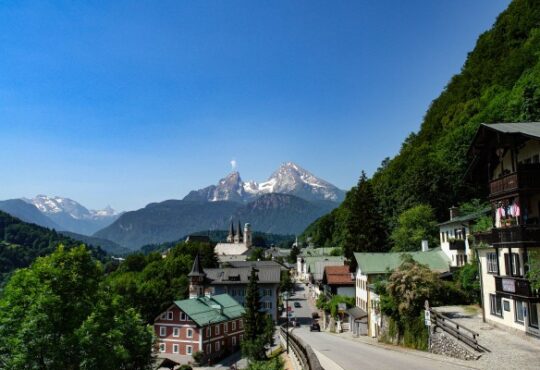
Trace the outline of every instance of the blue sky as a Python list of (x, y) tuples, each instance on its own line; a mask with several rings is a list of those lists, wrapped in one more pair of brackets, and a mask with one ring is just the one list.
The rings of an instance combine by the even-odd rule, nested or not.
[(430, 102), (438, 96), (453, 74), (458, 72), (480, 33), (490, 28), (498, 14), (508, 6), (508, 0), (388, 1), (120, 1), (56, 2), (34, 1), (4, 2), (0, 5), (0, 168), (0, 199), (33, 196), (40, 193), (70, 197), (93, 209), (109, 204), (120, 211), (139, 208), (150, 202), (182, 198), (188, 191), (214, 183), (230, 171), (230, 160), (235, 159), (243, 179), (265, 180), (282, 162), (293, 161), (345, 190), (355, 184), (362, 168), (371, 175), (385, 157), (395, 155), (408, 132), (417, 131)]

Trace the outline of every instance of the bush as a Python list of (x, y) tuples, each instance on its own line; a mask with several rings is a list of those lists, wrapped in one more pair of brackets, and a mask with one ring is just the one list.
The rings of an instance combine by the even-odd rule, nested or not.
[(202, 361), (204, 357), (204, 353), (201, 351), (197, 351), (192, 355), (193, 359), (197, 364), (201, 364)]

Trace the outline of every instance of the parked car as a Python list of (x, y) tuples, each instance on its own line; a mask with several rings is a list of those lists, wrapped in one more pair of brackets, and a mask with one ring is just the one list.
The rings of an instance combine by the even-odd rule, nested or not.
[(296, 308), (300, 308), (301, 306), (300, 302), (294, 302), (294, 307)]
[(315, 321), (314, 320), (310, 326), (310, 331), (315, 331), (320, 332), (320, 326), (318, 322)]

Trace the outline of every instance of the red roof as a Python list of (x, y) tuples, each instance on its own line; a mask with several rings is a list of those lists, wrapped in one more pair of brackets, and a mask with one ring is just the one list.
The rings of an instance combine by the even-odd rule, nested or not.
[(350, 273), (348, 265), (343, 265), (341, 266), (326, 266), (324, 272), (326, 283), (329, 285), (354, 285), (353, 275)]

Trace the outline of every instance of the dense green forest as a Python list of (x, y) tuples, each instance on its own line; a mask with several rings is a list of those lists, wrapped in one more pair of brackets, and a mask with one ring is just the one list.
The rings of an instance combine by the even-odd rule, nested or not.
[[(0, 211), (0, 288), (11, 273), (18, 268), (28, 267), (37, 257), (47, 255), (53, 252), (60, 243), (68, 248), (80, 245), (81, 242), (51, 230), (32, 224), (26, 223), (6, 213)], [(103, 250), (91, 247), (92, 254), (99, 259), (103, 260), (107, 254)]]
[(540, 121), (540, 0), (515, 0), (498, 17), (493, 27), (478, 38), (475, 48), (468, 56), (459, 74), (453, 76), (441, 95), (432, 102), (417, 133), (411, 133), (405, 140), (397, 157), (384, 159), (372, 178), (363, 180), (370, 183), (370, 192), (375, 198), (374, 210), (368, 212), (384, 220), (385, 234), (353, 220), (360, 215), (355, 211), (362, 183), (350, 190), (341, 206), (316, 221), (305, 230), (301, 238), (311, 237), (316, 245), (328, 247), (345, 247), (352, 234), (363, 233), (365, 239), (375, 238), (385, 240), (378, 246), (383, 251), (393, 246), (390, 236), (398, 225), (399, 216), (408, 209), (424, 205), (432, 208), (434, 220), (442, 221), (448, 219), (448, 208), (474, 198), (484, 199), (486, 190), (480, 185), (467, 183), (463, 178), (468, 162), (466, 152), (480, 123), (531, 121)]

